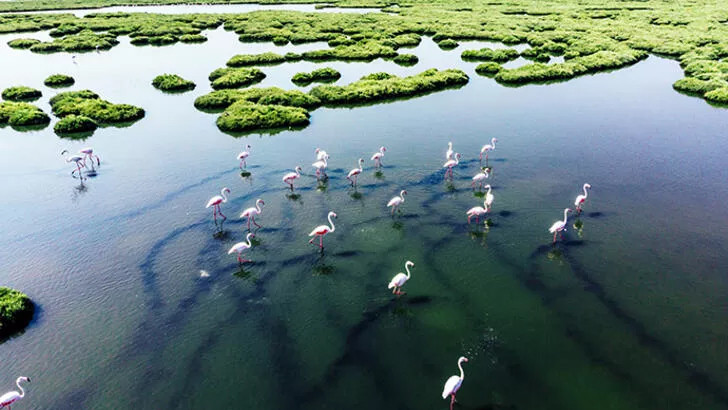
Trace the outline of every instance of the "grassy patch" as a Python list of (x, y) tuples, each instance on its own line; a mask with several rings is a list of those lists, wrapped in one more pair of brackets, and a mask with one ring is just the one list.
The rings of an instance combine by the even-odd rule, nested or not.
[(233, 56), (226, 64), (230, 67), (239, 67), (259, 65), (273, 65), (282, 63), (286, 61), (286, 57), (272, 52), (265, 52), (267, 53), (255, 54), (242, 54)]
[(17, 332), (22, 330), (28, 325), (32, 318), (34, 313), (34, 305), (28, 296), (16, 290), (5, 287), (0, 287), (0, 337), (5, 338)]
[(399, 54), (392, 60), (397, 64), (403, 66), (412, 66), (417, 64), (419, 60), (417, 56), (413, 54)]
[(706, 92), (703, 96), (709, 101), (715, 103), (724, 104), (728, 104), (728, 87), (722, 87)]
[(275, 87), (267, 88), (254, 88), (239, 90), (223, 90), (215, 91), (197, 98), (194, 103), (196, 108), (211, 110), (224, 109), (236, 102), (241, 101), (246, 101), (250, 103), (269, 105), (280, 105), (307, 108), (313, 108), (318, 107), (321, 103), (319, 99), (308, 94), (297, 90), (285, 90)]
[(47, 77), (44, 81), (44, 85), (51, 87), (65, 87), (73, 85), (75, 81), (73, 77), (63, 74), (54, 74)]
[(519, 56), (519, 52), (514, 49), (497, 49), (495, 50), (487, 48), (483, 48), (478, 50), (466, 50), (461, 53), (461, 58), (466, 61), (480, 61), (505, 62), (511, 61), (517, 59)]
[(460, 44), (456, 41), (448, 38), (441, 41), (437, 43), (440, 48), (444, 50), (450, 50), (455, 48)]
[(331, 60), (354, 61), (358, 60), (363, 61), (370, 61), (379, 58), (393, 58), (398, 54), (393, 47), (384, 45), (376, 41), (368, 41), (346, 46), (339, 46), (329, 49), (309, 51), (302, 54), (304, 60), (314, 61)]
[(90, 30), (84, 30), (75, 34), (55, 39), (51, 42), (44, 42), (38, 43), (30, 47), (30, 51), (42, 53), (65, 51), (81, 51), (106, 50), (111, 48), (119, 43), (115, 35), (106, 33), (96, 33)]
[(75, 115), (71, 114), (60, 119), (54, 126), (54, 131), (58, 134), (64, 134), (86, 132), (94, 131), (98, 126), (94, 120), (88, 117), (80, 115)]
[(295, 74), (292, 78), (292, 82), (303, 85), (312, 83), (313, 82), (332, 82), (337, 80), (342, 76), (338, 71), (334, 69), (329, 67), (324, 67), (326, 68), (317, 69), (309, 73), (305, 72), (300, 72)]
[(7, 43), (11, 48), (22, 49), (28, 49), (32, 47), (34, 45), (40, 43), (40, 40), (29, 38), (19, 38), (21, 39), (16, 39), (12, 40)]
[(486, 76), (492, 76), (500, 72), (503, 68), (499, 63), (490, 61), (492, 62), (486, 62), (478, 65), (475, 69), (476, 73)]
[(30, 101), (35, 100), (41, 97), (42, 95), (41, 91), (25, 86), (17, 86), (13, 87), (9, 87), (2, 91), (2, 98), (6, 100), (13, 101)]
[(12, 126), (21, 126), (44, 125), (50, 122), (49, 116), (36, 106), (28, 103), (20, 102), (5, 101), (0, 103), (0, 124), (8, 124)]
[(186, 34), (179, 37), (179, 41), (185, 43), (202, 43), (207, 41), (208, 40), (206, 36), (199, 34)]
[(221, 114), (216, 123), (219, 129), (230, 132), (240, 132), (260, 129), (305, 126), (309, 124), (309, 114), (307, 110), (303, 108), (278, 105), (268, 105), (251, 103), (246, 101), (238, 101), (230, 106)]
[(159, 75), (153, 79), (152, 84), (155, 88), (165, 91), (185, 91), (194, 89), (195, 85), (193, 81), (186, 80), (178, 75), (174, 74), (163, 74)]
[(143, 109), (138, 107), (126, 104), (114, 104), (108, 101), (102, 99), (95, 93), (89, 90), (83, 90), (81, 91), (72, 91), (61, 93), (51, 98), (50, 102), (53, 113), (59, 117), (64, 117), (70, 115), (82, 115), (102, 124), (111, 124), (135, 121), (144, 117), (145, 113)]
[(257, 68), (241, 67), (242, 68), (230, 67), (215, 69), (208, 77), (211, 82), (212, 88), (216, 90), (223, 89), (228, 89), (246, 87), (259, 82), (263, 80), (266, 76), (262, 71)]

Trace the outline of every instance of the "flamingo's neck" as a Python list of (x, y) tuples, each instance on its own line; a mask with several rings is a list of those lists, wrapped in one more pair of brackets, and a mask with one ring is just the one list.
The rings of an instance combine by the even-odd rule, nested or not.
[(300, 173), (298, 168), (295, 168), (295, 173), (296, 173), (298, 177), (300, 177)]
[(20, 396), (20, 398), (23, 398), (25, 394), (25, 392), (21, 385), (20, 384), (21, 379), (18, 379), (16, 382), (16, 384), (18, 387), (21, 393)]
[(490, 186), (488, 186), (488, 190), (487, 195), (490, 195), (491, 193), (491, 191), (492, 187)]
[(460, 372), (460, 377), (461, 381), (464, 380), (464, 371), (462, 367), (462, 361), (460, 361), (459, 360), (458, 365)]
[(227, 192), (223, 189), (221, 192), (221, 195), (223, 199), (222, 202), (225, 203), (226, 203), (228, 199), (226, 193)]
[(334, 232), (335, 230), (335, 226), (331, 218), (332, 218), (333, 215), (329, 213), (328, 220), (331, 226), (330, 232)]
[(407, 276), (408, 280), (409, 280), (411, 276), (410, 269), (410, 265), (408, 264), (406, 264), (405, 267), (407, 274)]
[(568, 209), (565, 209), (564, 212), (564, 217), (563, 224), (566, 224), (567, 220)]
[(496, 144), (496, 140), (494, 137), (491, 141), (492, 149), (495, 149)]
[(363, 161), (360, 160), (359, 163), (359, 171), (362, 172), (363, 172)]
[(401, 192), (400, 194), (400, 198), (403, 203), (405, 200), (404, 196), (404, 192)]
[(585, 200), (588, 196), (587, 186), (585, 184), (583, 187), (584, 197)]
[(247, 240), (247, 244), (248, 248), (252, 247), (252, 244), (251, 239), (252, 235), (250, 234), (248, 234), (246, 238)]

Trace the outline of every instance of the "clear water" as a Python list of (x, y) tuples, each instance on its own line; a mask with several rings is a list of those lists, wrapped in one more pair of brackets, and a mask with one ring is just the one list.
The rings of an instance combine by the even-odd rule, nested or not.
[[(413, 50), (421, 62), (408, 69), (380, 59), (370, 63), (298, 63), (262, 68), (268, 76), (262, 84), (293, 88), (292, 74), (327, 65), (342, 71), (342, 84), (379, 70), (405, 75), (432, 67), (464, 69), (472, 78), (468, 86), (413, 99), (356, 108), (317, 109), (305, 130), (231, 137), (215, 128), (215, 115), (198, 112), (191, 102), (209, 90), (207, 75), (235, 53), (303, 51), (326, 45), (241, 44), (234, 33), (214, 30), (207, 44), (137, 48), (125, 40), (109, 52), (78, 54), (74, 65), (69, 54), (38, 55), (6, 47), (7, 40), (28, 34), (0, 36), (0, 58), (5, 62), (0, 87), (22, 84), (41, 88), (43, 110), (56, 92), (41, 85), (44, 77), (60, 71), (76, 77), (75, 89), (90, 88), (109, 100), (144, 106), (148, 116), (128, 128), (102, 128), (86, 141), (61, 140), (49, 128), (29, 133), (0, 128), (0, 211), (3, 217), (0, 251), (0, 283), (26, 291), (40, 307), (27, 332), (0, 345), (1, 385), (10, 389), (18, 374), (34, 378), (19, 409), (77, 408), (446, 409), (439, 393), (461, 354), (470, 358), (458, 398), (463, 408), (574, 409), (711, 409), (728, 407), (728, 288), (726, 184), (727, 112), (673, 91), (669, 85), (682, 75), (677, 62), (653, 57), (629, 68), (555, 84), (508, 88), (473, 73), (476, 64), (459, 60), (461, 50), (489, 45), (466, 42), (454, 51), (441, 51), (429, 38)], [(489, 231), (467, 225), (464, 211), (483, 202), (469, 188), (480, 147), (494, 136), (500, 140), (489, 161), (495, 198)], [(242, 271), (227, 250), (247, 233), (238, 213), (258, 198), (266, 201), (250, 263)], [(594, 186), (577, 230), (571, 218), (564, 241), (553, 247), (547, 229), (572, 203), (585, 181)], [(98, 175), (80, 183), (58, 154), (63, 149), (77, 150), (90, 144), (103, 159)], [(199, 84), (193, 92), (170, 95), (150, 87), (153, 76), (173, 71)], [(225, 185), (232, 191), (221, 238), (204, 203)], [(336, 231), (326, 238), (324, 254), (307, 243), (309, 230), (324, 222), (328, 210), (337, 211)], [(316, 146), (331, 153), (329, 183), (318, 187), (311, 166)], [(442, 164), (448, 140), (464, 155), (452, 184), (443, 182)], [(385, 286), (409, 259), (416, 263), (403, 297), (394, 298)], [(401, 189), (409, 190), (401, 217), (391, 219), (384, 204)], [(298, 164), (305, 169), (293, 200), (280, 178)], [(360, 157), (368, 161), (357, 192), (343, 178)], [(248, 177), (241, 177), (235, 156), (247, 144), (253, 145)], [(369, 158), (381, 144), (387, 146), (382, 177), (376, 178)]]

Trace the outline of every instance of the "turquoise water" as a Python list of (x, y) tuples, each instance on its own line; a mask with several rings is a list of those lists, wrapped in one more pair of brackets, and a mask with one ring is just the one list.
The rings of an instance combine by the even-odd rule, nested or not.
[[(293, 46), (238, 43), (236, 34), (214, 29), (207, 44), (137, 48), (125, 39), (109, 52), (77, 54), (75, 65), (69, 54), (40, 55), (8, 48), (6, 42), (21, 35), (0, 35), (0, 59), (14, 62), (3, 69), (0, 87), (24, 84), (45, 92), (38, 104), (45, 110), (54, 91), (41, 85), (47, 75), (61, 71), (77, 78), (73, 89), (90, 88), (108, 100), (143, 106), (148, 116), (127, 128), (102, 128), (86, 141), (60, 140), (50, 128), (29, 132), (0, 128), (2, 234), (0, 238), (0, 282), (30, 294), (40, 311), (25, 333), (0, 344), (1, 385), (10, 389), (17, 375), (30, 375), (29, 393), (18, 408), (157, 408), (447, 409), (439, 394), (461, 355), (470, 358), (458, 399), (463, 409), (509, 408), (528, 409), (687, 409), (728, 408), (728, 315), (726, 175), (726, 111), (672, 91), (671, 84), (682, 75), (677, 62), (653, 57), (629, 68), (555, 84), (508, 88), (473, 73), (476, 64), (459, 60), (461, 50), (486, 46), (483, 42), (466, 42), (453, 51), (442, 51), (429, 39), (410, 51), (421, 57), (418, 65), (405, 68), (380, 59), (370, 63), (297, 63), (261, 68), (269, 76), (259, 85), (298, 88), (289, 81), (294, 73), (328, 65), (342, 72), (341, 85), (378, 70), (406, 76), (430, 68), (463, 68), (472, 78), (467, 86), (408, 100), (355, 108), (317, 109), (304, 130), (229, 136), (215, 128), (215, 115), (194, 110), (193, 99), (209, 91), (207, 75), (237, 53), (304, 51), (326, 47), (321, 43)], [(464, 211), (483, 202), (470, 188), (470, 177), (477, 172), (479, 148), (494, 136), (500, 141), (489, 159), (495, 198), (490, 229), (468, 227)], [(236, 216), (258, 198), (266, 200), (250, 263), (241, 270), (228, 248), (245, 237), (245, 224)], [(577, 230), (570, 219), (564, 241), (552, 247), (548, 228), (573, 201), (585, 181), (594, 186)], [(79, 182), (58, 153), (91, 145), (103, 160), (97, 176)], [(172, 71), (199, 84), (193, 92), (164, 95), (150, 86), (153, 76)], [(232, 191), (221, 236), (204, 204), (225, 185)], [(325, 222), (329, 210), (337, 212), (336, 231), (326, 237), (324, 254), (307, 243), (310, 229)], [(441, 169), (448, 140), (464, 156), (451, 184), (443, 181)], [(403, 297), (393, 297), (386, 286), (408, 259), (416, 262)], [(331, 154), (328, 183), (316, 183), (311, 165), (316, 146)], [(300, 164), (306, 173), (297, 183), (298, 198), (292, 198), (279, 178)], [(409, 191), (400, 216), (391, 219), (384, 204), (402, 189)], [(355, 192), (343, 177), (360, 157), (367, 161)], [(252, 145), (248, 177), (241, 176), (235, 157), (247, 143)], [(368, 158), (382, 145), (388, 147), (381, 176), (376, 175)]]

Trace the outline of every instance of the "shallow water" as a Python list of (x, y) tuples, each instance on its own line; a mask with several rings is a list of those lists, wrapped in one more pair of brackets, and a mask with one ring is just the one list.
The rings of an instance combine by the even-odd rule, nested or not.
[[(294, 73), (328, 65), (342, 72), (341, 85), (378, 70), (406, 76), (432, 67), (464, 69), (472, 78), (468, 86), (413, 99), (362, 107), (314, 110), (311, 125), (301, 130), (233, 138), (215, 128), (216, 115), (196, 111), (191, 102), (210, 90), (206, 76), (236, 53), (304, 51), (326, 45), (239, 44), (235, 33), (209, 30), (207, 44), (135, 48), (125, 39), (109, 52), (77, 54), (75, 65), (68, 53), (43, 55), (7, 48), (7, 40), (28, 35), (0, 35), (0, 59), (14, 62), (3, 70), (0, 87), (23, 84), (42, 89), (41, 108), (57, 92), (41, 85), (47, 75), (61, 71), (77, 78), (73, 89), (90, 88), (108, 100), (144, 106), (148, 116), (127, 128), (102, 128), (86, 141), (60, 140), (50, 128), (30, 133), (0, 128), (3, 232), (0, 236), (0, 281), (29, 294), (39, 305), (39, 313), (25, 333), (0, 345), (4, 387), (22, 373), (34, 379), (20, 408), (277, 408), (446, 409), (440, 394), (445, 379), (456, 372), (458, 355), (470, 357), (459, 399), (462, 408), (576, 409), (593, 408), (728, 408), (728, 320), (726, 173), (726, 111), (674, 92), (669, 85), (682, 75), (677, 62), (653, 57), (629, 68), (555, 84), (507, 88), (474, 73), (475, 64), (459, 60), (462, 50), (493, 45), (468, 41), (451, 51), (442, 51), (429, 39), (411, 50), (421, 61), (407, 68), (380, 59), (370, 63), (296, 63), (262, 68), (268, 76), (260, 85), (296, 88), (289, 80)], [(479, 148), (494, 136), (500, 141), (489, 159), (495, 198), (490, 229), (466, 225), (465, 211), (483, 201), (470, 190), (470, 178), (477, 170)], [(266, 200), (250, 263), (242, 271), (226, 249), (246, 236), (238, 214), (258, 198)], [(570, 206), (585, 181), (594, 186), (577, 230), (571, 218), (564, 240), (553, 248), (547, 228)], [(57, 153), (92, 145), (103, 160), (97, 176), (79, 182)], [(171, 71), (199, 84), (193, 92), (164, 95), (150, 86), (153, 76)], [(205, 202), (225, 185), (232, 190), (221, 237)], [(328, 210), (337, 212), (336, 231), (326, 238), (324, 254), (307, 243), (309, 230), (324, 222)], [(404, 297), (394, 298), (385, 287), (408, 259), (416, 263)], [(328, 184), (317, 184), (311, 173), (315, 147), (325, 148), (331, 156)], [(452, 183), (443, 182), (442, 164), (448, 140), (464, 155)], [(305, 170), (293, 199), (279, 179), (298, 164)], [(409, 190), (400, 216), (391, 219), (384, 204), (401, 189)], [(361, 156), (368, 162), (355, 192), (343, 177)], [(247, 144), (253, 145), (248, 177), (241, 177), (235, 156)], [(376, 175), (368, 158), (381, 144), (388, 147), (381, 176)]]

